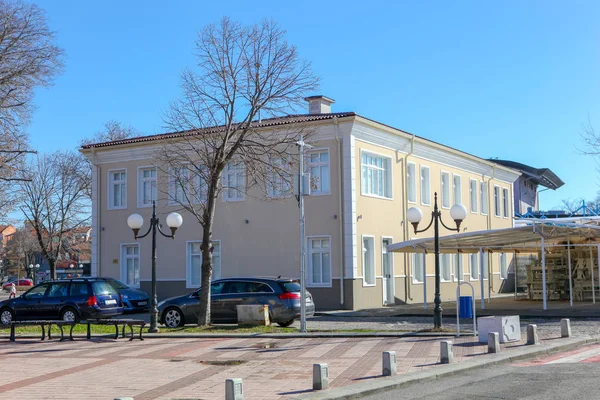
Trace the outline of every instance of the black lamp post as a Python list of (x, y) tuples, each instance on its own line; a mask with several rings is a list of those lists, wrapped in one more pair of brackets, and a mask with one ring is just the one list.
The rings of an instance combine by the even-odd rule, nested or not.
[[(414, 228), (415, 234), (423, 232), (429, 229), (433, 223), (434, 229), (435, 272), (434, 323), (434, 328), (438, 329), (442, 327), (442, 312), (440, 294), (440, 275), (439, 252), (439, 222), (447, 229), (453, 231), (459, 232), (460, 226), (462, 222), (467, 216), (467, 210), (462, 204), (455, 204), (450, 210), (450, 215), (456, 224), (456, 228), (451, 228), (445, 225), (441, 218), (441, 213), (438, 208), (437, 201), (437, 193), (434, 193), (434, 209), (432, 213), (432, 218), (428, 226), (421, 230), (417, 229), (418, 225), (422, 218), (422, 213), (420, 209), (416, 207), (412, 207), (407, 210), (407, 218)], [(426, 273), (424, 273), (424, 279), (426, 279)]]
[(150, 316), (151, 316), (150, 327), (148, 332), (153, 333), (157, 333), (158, 329), (157, 325), (158, 319), (157, 296), (156, 289), (156, 234), (157, 230), (165, 237), (174, 239), (176, 230), (181, 226), (183, 221), (181, 215), (174, 212), (169, 214), (166, 219), (167, 226), (171, 229), (171, 234), (169, 235), (162, 232), (160, 224), (156, 214), (156, 205), (153, 200), (153, 210), (149, 228), (145, 234), (138, 236), (138, 233), (143, 224), (143, 217), (138, 214), (133, 214), (128, 217), (127, 222), (128, 226), (133, 230), (135, 240), (146, 237), (152, 231), (152, 298)]

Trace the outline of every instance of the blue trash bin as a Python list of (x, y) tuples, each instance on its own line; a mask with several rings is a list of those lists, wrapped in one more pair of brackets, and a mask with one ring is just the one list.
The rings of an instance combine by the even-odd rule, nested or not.
[(470, 296), (460, 296), (459, 301), (459, 317), (462, 318), (473, 318), (473, 298)]

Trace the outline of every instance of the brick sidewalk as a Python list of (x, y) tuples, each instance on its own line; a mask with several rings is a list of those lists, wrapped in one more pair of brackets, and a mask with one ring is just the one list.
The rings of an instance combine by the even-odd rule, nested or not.
[[(312, 390), (312, 363), (324, 362), (330, 365), (330, 387), (337, 387), (381, 378), (381, 353), (389, 349), (397, 352), (399, 374), (436, 367), (439, 360), (439, 342), (442, 338), (417, 338), (342, 338), (262, 339), (148, 339), (142, 342), (135, 341), (100, 339), (89, 341), (80, 339), (73, 342), (66, 342), (19, 339), (13, 343), (6, 340), (0, 341), (0, 352), (3, 368), (0, 398), (21, 399), (112, 399), (119, 396), (131, 396), (136, 400), (163, 399), (224, 399), (225, 378), (243, 378), (246, 399), (271, 399), (291, 397)], [(473, 337), (453, 338), (455, 360), (459, 362), (487, 351), (487, 346), (478, 344)], [(522, 342), (507, 344), (506, 349), (522, 346)]]

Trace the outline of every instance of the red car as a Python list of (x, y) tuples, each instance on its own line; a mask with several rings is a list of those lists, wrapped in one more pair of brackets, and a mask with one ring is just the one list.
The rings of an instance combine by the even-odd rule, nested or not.
[(6, 282), (2, 287), (3, 290), (10, 290), (12, 283), (14, 283), (16, 287), (17, 286), (33, 286), (33, 280), (23, 278), (25, 279), (19, 279), (18, 281), (14, 281)]

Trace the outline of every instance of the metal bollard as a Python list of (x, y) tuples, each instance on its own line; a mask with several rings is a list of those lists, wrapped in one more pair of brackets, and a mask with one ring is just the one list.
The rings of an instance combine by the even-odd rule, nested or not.
[(453, 362), (452, 341), (441, 341), (440, 344), (440, 362), (443, 364), (448, 364)]
[(565, 338), (566, 337), (571, 337), (571, 332), (570, 319), (561, 319), (560, 323), (561, 329), (561, 337)]
[(233, 378), (229, 379), (226, 379), (226, 394), (225, 396), (226, 400), (244, 400), (243, 383), (241, 378)]
[(313, 364), (313, 390), (321, 390), (329, 388), (329, 380), (328, 365), (325, 363), (321, 363), (319, 364)]
[(393, 376), (397, 374), (396, 352), (392, 351), (385, 351), (383, 353), (383, 357), (382, 376)]
[(539, 340), (537, 332), (537, 325), (533, 324), (529, 324), (531, 325), (527, 325), (527, 345), (534, 345), (539, 344)]
[(499, 333), (497, 332), (489, 332), (488, 335), (488, 353), (498, 353), (500, 352)]

